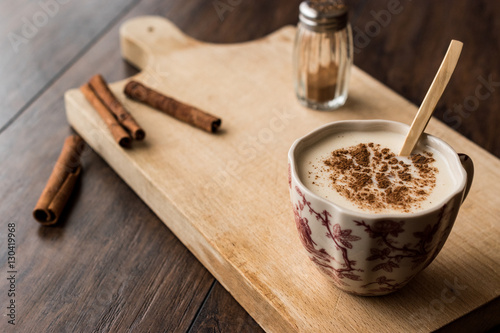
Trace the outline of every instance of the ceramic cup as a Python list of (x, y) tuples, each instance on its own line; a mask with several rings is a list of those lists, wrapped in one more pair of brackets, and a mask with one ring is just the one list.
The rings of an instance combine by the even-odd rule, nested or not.
[(410, 128), (406, 124), (383, 120), (353, 120), (336, 122), (325, 125), (295, 141), (288, 154), (289, 170), (289, 185), (296, 225), (300, 239), (311, 261), (340, 289), (350, 293), (369, 296), (388, 294), (403, 287), (418, 273), (431, 263), (443, 246), (451, 230), (460, 207), (471, 186), (473, 174), (473, 164), (469, 157), (462, 154), (458, 155), (450, 146), (439, 138), (424, 134), (421, 140), (441, 153), (449, 163), (451, 171), (458, 180), (458, 186), (435, 207), (413, 213), (399, 214), (373, 214), (353, 211), (342, 207), (313, 193), (303, 185), (298, 175), (297, 162), (299, 156), (321, 139), (339, 132), (371, 130), (381, 130), (406, 134)]

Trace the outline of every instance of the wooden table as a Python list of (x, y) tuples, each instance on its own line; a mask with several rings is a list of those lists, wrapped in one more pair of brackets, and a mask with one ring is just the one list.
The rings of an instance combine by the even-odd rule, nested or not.
[[(82, 2), (57, 0), (37, 2), (25, 0), (1, 4), (0, 17), (0, 71), (3, 87), (0, 92), (0, 214), (2, 221), (0, 236), (2, 277), (0, 284), (2, 306), (8, 306), (7, 223), (15, 223), (16, 259), (16, 327), (9, 325), (4, 315), (0, 323), (0, 331), (41, 332), (134, 331), (139, 332), (176, 331), (256, 332), (261, 330), (258, 325), (99, 156), (89, 150), (83, 157), (84, 181), (79, 183), (59, 224), (54, 227), (40, 227), (31, 217), (31, 212), (54, 164), (65, 136), (71, 133), (66, 121), (62, 96), (67, 89), (79, 86), (95, 73), (100, 72), (111, 82), (133, 75), (137, 71), (120, 58), (118, 28), (126, 20), (139, 15), (153, 14), (168, 17), (189, 35), (204, 41), (228, 43), (245, 41), (263, 36), (284, 25), (297, 23), (298, 1), (199, 1), (119, 0)], [(500, 157), (500, 138), (495, 132), (500, 120), (500, 94), (496, 91), (500, 86), (499, 42), (495, 33), (499, 25), (500, 5), (489, 1), (418, 2), (401, 1), (398, 7), (391, 7), (387, 1), (361, 1), (350, 1), (355, 40), (355, 64), (416, 104), (420, 103), (452, 38), (463, 41), (465, 45), (459, 65), (436, 111), (436, 116), (495, 155)], [(485, 331), (495, 324), (493, 318), (484, 318), (477, 331)], [(481, 319), (481, 310), (461, 320)], [(460, 326), (460, 320), (444, 329), (450, 331)]]

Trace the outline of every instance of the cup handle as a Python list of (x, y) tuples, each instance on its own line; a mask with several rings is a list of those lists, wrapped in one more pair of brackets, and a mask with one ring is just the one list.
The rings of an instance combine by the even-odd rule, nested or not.
[(462, 201), (463, 202), (467, 196), (471, 187), (472, 182), (474, 174), (474, 165), (471, 158), (467, 155), (462, 153), (458, 153), (461, 163), (465, 170), (467, 174), (467, 180), (466, 187)]

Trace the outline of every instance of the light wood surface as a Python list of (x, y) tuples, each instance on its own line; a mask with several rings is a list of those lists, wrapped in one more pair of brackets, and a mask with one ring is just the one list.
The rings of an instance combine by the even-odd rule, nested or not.
[(406, 156), (410, 155), (421, 135), (424, 131), (440, 98), (444, 91), (453, 73), (459, 59), (463, 44), (464, 43), (454, 40), (452, 40), (449, 46), (448, 50), (430, 87), (412, 123), (399, 154), (401, 156)]
[(291, 53), (295, 28), (286, 27), (261, 40), (235, 45), (215, 45), (198, 42), (183, 35), (167, 20), (155, 17), (142, 17), (128, 21), (121, 29), (123, 56), (144, 71), (133, 78), (158, 90), (223, 118), (222, 132), (216, 135), (208, 134), (140, 104), (127, 100), (122, 91), (126, 81), (111, 84), (112, 90), (147, 132), (146, 140), (134, 143), (133, 150), (124, 150), (117, 145), (103, 122), (78, 90), (70, 90), (65, 96), (68, 121), (96, 152), (100, 154), (256, 320), (266, 330), (271, 332), (386, 331), (433, 331), (500, 296), (498, 229), (497, 218), (500, 214), (500, 162), (484, 150), (434, 119), (429, 122), (428, 132), (444, 139), (458, 151), (468, 153), (476, 163), (476, 178), (447, 243), (434, 262), (402, 291), (385, 297), (367, 298), (352, 296), (338, 290), (325, 280), (308, 260), (296, 233), (288, 195), (286, 154), (294, 140), (321, 125), (335, 120), (383, 118), (409, 123), (417, 110), (413, 105), (358, 69), (354, 67), (349, 99), (345, 107), (332, 113), (307, 110), (298, 104), (293, 93), (291, 73)]

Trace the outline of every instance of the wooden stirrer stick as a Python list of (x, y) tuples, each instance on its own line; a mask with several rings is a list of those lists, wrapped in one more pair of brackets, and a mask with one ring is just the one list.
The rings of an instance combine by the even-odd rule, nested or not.
[(457, 64), (463, 45), (462, 41), (452, 40), (447, 52), (435, 77), (412, 123), (411, 127), (407, 135), (404, 143), (399, 153), (400, 156), (406, 156), (410, 155), (415, 146), (426, 127), (434, 110), (437, 103), (445, 89)]

